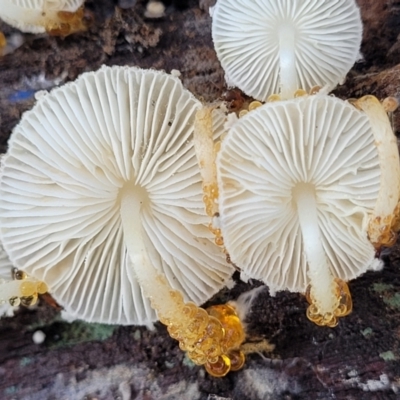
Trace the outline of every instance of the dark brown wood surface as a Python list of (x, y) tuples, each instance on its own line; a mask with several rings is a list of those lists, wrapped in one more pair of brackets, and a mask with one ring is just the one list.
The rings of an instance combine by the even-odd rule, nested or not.
[[(43, 300), (34, 309), (21, 309), (14, 318), (0, 319), (0, 399), (123, 399), (185, 399), (189, 400), (224, 399), (400, 399), (400, 248), (398, 245), (386, 259), (386, 266), (382, 272), (369, 273), (350, 283), (355, 310), (334, 329), (317, 327), (305, 318), (306, 303), (302, 295), (285, 293), (270, 297), (267, 288), (261, 289), (246, 316), (248, 340), (253, 343), (266, 338), (276, 346), (272, 354), (256, 353), (249, 355), (244, 369), (221, 379), (209, 377), (201, 367), (194, 366), (179, 349), (161, 324), (157, 324), (154, 331), (139, 327), (119, 327), (63, 321), (56, 309)], [(115, 8), (113, 1), (87, 1), (94, 21), (89, 31), (62, 39), (45, 35), (24, 35), (25, 43), (14, 52), (0, 59), (0, 150), (5, 151), (8, 137), (23, 112), (34, 104), (33, 93), (76, 78), (81, 72), (98, 69), (101, 65), (133, 65), (170, 71), (174, 69), (180, 70), (184, 85), (205, 101), (216, 100), (225, 89), (224, 76), (212, 46), (210, 17), (204, 10), (211, 1), (194, 1), (169, 2), (165, 16), (157, 21), (144, 18), (145, 1), (119, 1), (126, 6), (136, 3), (133, 8)], [(363, 60), (355, 64), (345, 84), (334, 93), (343, 98), (356, 97), (371, 93), (379, 97), (400, 96), (400, 0), (358, 0), (364, 20)], [(234, 290), (222, 292), (213, 302), (225, 302), (252, 288), (250, 284), (238, 283)], [(38, 329), (47, 335), (43, 344), (34, 344), (31, 336)], [(400, 132), (400, 112), (396, 112), (393, 119), (396, 132)], [(0, 29), (8, 35), (18, 32), (0, 23)]]

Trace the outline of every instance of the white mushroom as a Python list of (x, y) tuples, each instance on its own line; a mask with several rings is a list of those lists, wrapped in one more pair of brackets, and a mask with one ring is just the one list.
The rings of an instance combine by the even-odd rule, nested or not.
[(48, 284), (51, 293), (70, 315), (89, 321), (124, 324), (148, 324), (156, 318), (146, 297), (150, 298), (163, 317), (176, 313), (177, 288), (185, 298), (198, 304), (207, 300), (229, 280), (233, 269), (226, 264), (222, 253), (212, 242), (212, 236), (207, 227), (208, 219), (203, 209), (201, 182), (192, 142), (194, 114), (201, 105), (182, 85), (179, 79), (160, 72), (121, 67), (103, 68), (97, 72), (84, 74), (77, 80), (41, 97), (33, 109), (25, 114), (11, 136), (0, 182), (0, 224), (2, 241), (15, 266)]
[(42, 33), (46, 31), (60, 32), (65, 35), (81, 29), (82, 25), (81, 19), (83, 15), (75, 15), (83, 4), (85, 0), (0, 0), (0, 18), (10, 25), (15, 27), (24, 32), (35, 33)]
[(368, 233), (370, 240), (378, 250), (383, 246), (392, 246), (395, 242), (397, 238), (397, 233), (400, 228), (400, 221), (399, 217), (400, 211), (399, 203), (400, 197), (400, 168), (399, 153), (397, 143), (397, 139), (392, 130), (385, 108), (386, 106), (389, 112), (393, 107), (397, 107), (397, 100), (393, 106), (393, 99), (388, 98), (384, 100), (383, 105), (373, 96), (368, 95), (359, 99), (353, 103), (356, 107), (364, 111), (368, 117), (374, 134), (375, 144), (378, 150), (381, 166), (381, 175), (382, 175), (378, 199), (371, 215), (368, 229)]
[(280, 290), (303, 292), (311, 285), (309, 297), (313, 304), (309, 308), (307, 316), (318, 324), (332, 326), (337, 323), (336, 318), (351, 312), (351, 300), (345, 281), (355, 278), (369, 269), (376, 269), (380, 263), (375, 258), (375, 249), (368, 239), (367, 230), (370, 216), (377, 202), (381, 180), (381, 167), (372, 127), (367, 115), (345, 102), (328, 96), (316, 95), (287, 101), (267, 104), (248, 114), (234, 124), (223, 141), (217, 160), (220, 222), (225, 245), (233, 262), (241, 268), (245, 276), (263, 280), (273, 291)]
[(362, 33), (362, 27), (359, 9), (354, 0), (311, 0), (307, 1), (291, 0), (218, 0), (212, 15), (212, 35), (216, 51), (226, 75), (228, 85), (237, 86), (247, 94), (259, 100), (265, 101), (271, 94), (280, 92), (283, 99), (291, 98), (297, 89), (309, 90), (317, 85), (331, 89), (344, 80), (345, 76), (358, 57)]

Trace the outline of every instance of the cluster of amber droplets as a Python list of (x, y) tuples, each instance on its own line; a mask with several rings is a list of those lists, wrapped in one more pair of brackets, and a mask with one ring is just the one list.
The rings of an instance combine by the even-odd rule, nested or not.
[(66, 36), (86, 29), (85, 14), (84, 7), (80, 7), (77, 11), (73, 12), (61, 11), (57, 13), (58, 21), (50, 23), (46, 28), (46, 30), (50, 35), (57, 36)]
[(187, 352), (188, 357), (197, 365), (204, 365), (209, 374), (216, 377), (221, 377), (226, 375), (230, 371), (234, 371), (239, 370), (243, 366), (245, 359), (244, 353), (239, 350), (240, 346), (245, 338), (244, 330), (234, 308), (229, 305), (223, 305), (213, 306), (205, 310), (190, 302), (185, 304), (179, 292), (174, 291), (174, 296), (182, 310), (185, 318), (177, 323), (170, 318), (160, 315), (160, 321), (167, 326), (167, 329), (171, 337), (179, 341), (179, 346), (182, 350)]
[(13, 275), (15, 280), (21, 281), (19, 288), (20, 293), (19, 294), (8, 299), (9, 304), (14, 307), (21, 305), (26, 306), (30, 306), (36, 304), (39, 294), (43, 294), (47, 292), (48, 288), (46, 284), (41, 281), (33, 280), (27, 276), (24, 272), (19, 270), (15, 270)]
[(321, 314), (312, 295), (312, 290), (310, 286), (308, 286), (306, 294), (306, 298), (310, 305), (307, 310), (307, 316), (309, 320), (320, 326), (335, 327), (338, 323), (338, 318), (346, 316), (350, 314), (352, 310), (352, 301), (350, 292), (347, 283), (337, 278), (335, 280), (336, 287), (335, 290), (335, 296), (337, 299), (337, 304), (335, 310), (332, 312)]
[(380, 226), (379, 231), (379, 237), (377, 243), (373, 243), (374, 247), (379, 250), (383, 247), (391, 247), (397, 242), (398, 233), (400, 230), (400, 204), (397, 204), (396, 208), (392, 214), (383, 218), (381, 217), (377, 217), (370, 222), (371, 230), (373, 230), (373, 225)]

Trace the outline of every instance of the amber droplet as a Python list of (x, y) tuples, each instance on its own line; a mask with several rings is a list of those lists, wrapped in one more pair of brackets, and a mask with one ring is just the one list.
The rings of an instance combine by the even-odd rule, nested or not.
[(387, 97), (382, 101), (382, 105), (385, 111), (388, 112), (393, 112), (398, 108), (399, 104), (398, 100), (394, 97)]
[(221, 377), (226, 376), (226, 375), (230, 370), (231, 366), (231, 362), (229, 358), (225, 355), (220, 355), (222, 356), (218, 357), (218, 361), (214, 363), (209, 363), (208, 361), (205, 365), (205, 368), (207, 372), (211, 375), (215, 377)]
[(218, 237), (216, 237), (215, 240), (215, 244), (218, 246), (223, 246), (224, 242), (222, 237), (220, 236)]
[(328, 313), (322, 314), (316, 305), (313, 298), (311, 291), (311, 287), (309, 285), (305, 295), (310, 305), (307, 309), (306, 315), (309, 320), (320, 326), (324, 326), (333, 327), (337, 326), (338, 322), (338, 317), (342, 317), (346, 316), (351, 313), (352, 309), (352, 301), (350, 292), (347, 284), (343, 281), (337, 278), (335, 280), (336, 286), (335, 293), (337, 300), (337, 306), (333, 313)]
[(280, 101), (281, 99), (280, 95), (276, 94), (272, 94), (267, 98), (267, 102), (273, 102)]
[(234, 350), (229, 353), (228, 356), (231, 362), (231, 370), (233, 371), (237, 371), (241, 369), (244, 365), (245, 361), (245, 356), (243, 352), (239, 350)]
[(21, 297), (21, 305), (26, 306), (30, 306), (35, 305), (38, 299), (38, 298), (37, 294), (34, 294), (30, 296), (25, 296)]
[(47, 292), (48, 292), (48, 287), (46, 283), (41, 281), (38, 281), (36, 285), (36, 290), (38, 294), (43, 294)]
[(296, 98), (300, 97), (308, 95), (307, 94), (307, 92), (306, 91), (302, 89), (299, 89), (294, 92), (294, 97)]
[(14, 307), (19, 306), (21, 302), (20, 298), (16, 296), (14, 296), (9, 299), (9, 304)]
[(72, 12), (65, 11), (61, 11), (57, 13), (57, 14), (60, 19), (61, 20), (65, 22), (69, 22), (73, 21), (76, 16), (76, 13)]
[(0, 49), (4, 48), (5, 46), (6, 48), (7, 42), (5, 35), (0, 30)]
[(26, 273), (20, 270), (16, 270), (14, 273), (14, 276), (16, 280), (23, 280), (27, 278), (27, 277)]
[(249, 108), (249, 111), (255, 110), (257, 108), (263, 105), (262, 104), (260, 101), (252, 101), (249, 105), (248, 110)]
[(20, 289), (20, 291), (22, 296), (32, 296), (37, 291), (36, 286), (37, 286), (36, 282), (26, 280), (21, 284)]
[(311, 88), (309, 92), (310, 95), (314, 95), (318, 93), (321, 89), (321, 87), (319, 86), (315, 86)]

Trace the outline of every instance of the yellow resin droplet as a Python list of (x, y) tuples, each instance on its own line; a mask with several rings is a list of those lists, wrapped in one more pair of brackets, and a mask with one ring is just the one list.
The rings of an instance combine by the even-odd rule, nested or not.
[(9, 298), (9, 304), (14, 307), (19, 306), (21, 302), (20, 298), (16, 296)]
[(382, 105), (385, 111), (388, 112), (393, 112), (398, 108), (399, 104), (398, 100), (396, 98), (392, 97), (387, 97), (382, 101)]
[(14, 273), (14, 276), (16, 280), (23, 280), (27, 278), (27, 277), (26, 273), (20, 270), (16, 270)]
[(337, 278), (335, 280), (336, 285), (335, 294), (337, 298), (337, 306), (333, 312), (334, 313), (328, 313), (322, 314), (316, 305), (311, 293), (311, 289), (310, 285), (307, 289), (306, 294), (307, 301), (311, 304), (307, 309), (306, 315), (309, 320), (320, 326), (324, 326), (333, 327), (337, 326), (338, 322), (338, 318), (346, 316), (350, 314), (352, 310), (352, 301), (350, 292), (347, 284), (343, 281)]
[(230, 358), (227, 354), (231, 354), (237, 368), (241, 368), (244, 362), (244, 355), (239, 351), (239, 347), (245, 338), (244, 331), (239, 319), (234, 308), (230, 305), (212, 306), (207, 311), (190, 302), (188, 303), (182, 303), (182, 313), (184, 317), (182, 321), (172, 323), (170, 318), (163, 316), (159, 316), (161, 322), (167, 322), (167, 329), (171, 337), (179, 341), (179, 346), (181, 350), (186, 351), (191, 360), (198, 365), (202, 365), (206, 364), (206, 369), (214, 376), (223, 376), (229, 372), (231, 363)]
[(7, 42), (5, 35), (0, 30), (0, 49), (4, 48), (5, 46), (6, 48)]
[(31, 296), (35, 293), (37, 292), (37, 286), (36, 282), (35, 282), (27, 280), (23, 282), (20, 287), (20, 291), (22, 296)]
[(20, 298), (21, 302), (21, 305), (26, 306), (30, 306), (35, 305), (38, 299), (38, 297), (36, 293), (30, 296), (24, 296)]
[(250, 111), (254, 110), (259, 107), (263, 105), (262, 104), (260, 101), (252, 101), (249, 105), (248, 110)]
[(215, 377), (221, 377), (226, 376), (226, 374), (230, 371), (231, 365), (230, 358), (225, 355), (221, 355), (215, 363), (206, 363), (205, 366), (206, 371), (211, 375)]
[(294, 96), (296, 98), (300, 97), (308, 95), (307, 94), (307, 92), (306, 91), (302, 89), (299, 89), (295, 91)]
[(229, 352), (228, 356), (231, 362), (231, 371), (237, 371), (241, 369), (244, 365), (245, 361), (245, 356), (243, 352), (239, 350), (236, 350)]
[(281, 99), (280, 95), (276, 94), (272, 94), (267, 98), (267, 102), (273, 102), (280, 101)]
[(310, 95), (314, 95), (318, 93), (321, 89), (321, 87), (319, 86), (315, 86), (311, 88), (309, 92)]
[(57, 13), (58, 21), (54, 21), (47, 26), (46, 30), (50, 35), (55, 36), (66, 36), (76, 32), (87, 30), (84, 21), (84, 8), (82, 7), (75, 12), (61, 11)]
[(46, 283), (41, 281), (40, 281), (36, 283), (36, 290), (38, 294), (43, 294), (47, 292), (48, 292), (48, 287)]
[(239, 113), (239, 118), (240, 118), (246, 115), (246, 113), (247, 115), (249, 111), (247, 110), (241, 110)]

